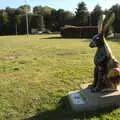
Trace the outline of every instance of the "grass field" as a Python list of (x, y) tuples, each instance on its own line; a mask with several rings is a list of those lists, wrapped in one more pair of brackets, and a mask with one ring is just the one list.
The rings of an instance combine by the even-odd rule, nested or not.
[[(72, 114), (62, 106), (61, 108), (59, 105), (59, 101), (66, 96), (69, 91), (74, 90), (80, 89), (80, 85), (86, 83), (93, 81), (93, 57), (96, 49), (92, 49), (88, 47), (89, 43), (89, 40), (81, 39), (65, 39), (59, 38), (59, 35), (35, 35), (29, 37), (29, 41), (26, 36), (8, 36), (0, 37), (0, 120), (19, 120), (23, 119), (30, 120), (120, 120), (120, 109), (112, 109), (96, 112), (87, 113), (81, 114)], [(113, 50), (114, 55), (120, 60), (120, 42), (114, 41), (116, 42), (109, 41), (109, 44)]]

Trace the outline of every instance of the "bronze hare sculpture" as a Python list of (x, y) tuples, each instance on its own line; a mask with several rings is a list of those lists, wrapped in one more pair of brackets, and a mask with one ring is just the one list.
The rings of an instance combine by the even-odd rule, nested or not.
[(92, 48), (95, 47), (97, 47), (97, 50), (94, 59), (95, 68), (94, 69), (94, 80), (92, 85), (91, 86), (91, 91), (94, 92), (102, 91), (117, 90), (117, 88), (120, 82), (120, 67), (117, 60), (115, 58), (112, 53), (110, 48), (107, 43), (105, 39), (105, 37), (107, 34), (108, 29), (110, 28), (112, 24), (115, 17), (115, 14), (113, 13), (107, 17), (103, 16), (101, 16), (101, 17), (98, 24), (98, 34), (94, 36), (93, 37), (92, 41), (91, 41), (89, 46)]

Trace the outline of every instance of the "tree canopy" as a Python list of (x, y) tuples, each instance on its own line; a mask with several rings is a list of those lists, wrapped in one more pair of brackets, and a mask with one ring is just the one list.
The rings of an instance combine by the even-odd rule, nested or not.
[(94, 27), (95, 26), (98, 24), (98, 21), (100, 17), (102, 14), (102, 10), (100, 6), (101, 5), (96, 5), (92, 12), (91, 13), (91, 23)]
[(67, 11), (63, 9), (55, 9), (48, 6), (44, 6), (38, 5), (39, 6), (34, 6), (33, 10), (31, 10), (31, 6), (29, 5), (22, 5), (17, 8), (13, 8), (7, 7), (4, 9), (0, 9), (0, 35), (7, 35), (22, 34), (26, 34), (26, 10), (28, 15), (29, 21), (28, 20), (29, 28), (29, 33), (31, 33), (31, 29), (45, 30), (46, 29), (53, 31), (59, 31), (61, 27), (66, 26), (64, 25), (85, 26), (91, 25), (93, 26), (97, 26), (100, 15), (104, 13), (107, 14), (111, 12), (114, 12), (116, 17), (113, 26), (114, 24), (114, 32), (120, 32), (120, 24), (119, 26), (120, 20), (120, 5), (118, 4), (114, 5), (109, 9), (107, 9), (103, 11), (101, 6), (100, 5), (96, 5), (93, 10), (92, 12), (88, 11), (87, 4), (86, 6), (85, 2), (82, 2), (78, 3), (77, 7), (74, 13)]
[(84, 25), (88, 25), (88, 21), (89, 13), (85, 3), (83, 2), (82, 2), (78, 4), (78, 8), (76, 8), (75, 15), (75, 17), (76, 25), (80, 26)]

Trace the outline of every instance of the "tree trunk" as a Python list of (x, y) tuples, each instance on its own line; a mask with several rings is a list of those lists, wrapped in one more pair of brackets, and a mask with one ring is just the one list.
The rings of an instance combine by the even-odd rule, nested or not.
[(18, 34), (17, 29), (17, 24), (15, 24), (16, 36)]

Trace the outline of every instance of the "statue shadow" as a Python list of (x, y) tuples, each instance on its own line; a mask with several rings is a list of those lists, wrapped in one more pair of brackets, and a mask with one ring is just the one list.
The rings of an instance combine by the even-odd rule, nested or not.
[(64, 97), (60, 100), (56, 109), (49, 111), (42, 112), (38, 111), (36, 112), (38, 112), (35, 116), (28, 118), (23, 119), (26, 120), (71, 120), (78, 119), (82, 120), (85, 119), (89, 119), (95, 116), (98, 117), (99, 117), (104, 114), (108, 114), (112, 112), (114, 110), (118, 108), (117, 106), (113, 106), (102, 109), (96, 110), (98, 111), (86, 112), (74, 112), (71, 108), (68, 103), (67, 97), (66, 96)]

